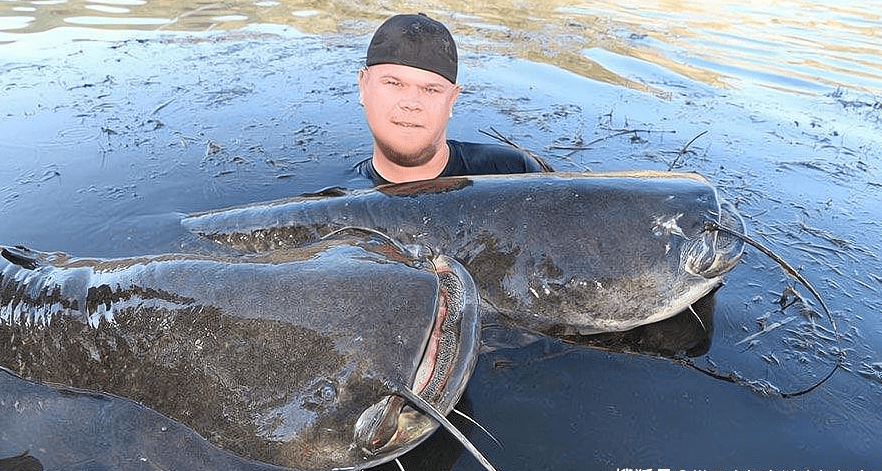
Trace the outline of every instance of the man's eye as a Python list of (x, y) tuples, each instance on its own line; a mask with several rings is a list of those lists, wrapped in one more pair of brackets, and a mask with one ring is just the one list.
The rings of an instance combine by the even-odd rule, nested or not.
[(394, 87), (400, 87), (401, 85), (401, 83), (396, 81), (391, 80), (387, 80), (383, 83)]

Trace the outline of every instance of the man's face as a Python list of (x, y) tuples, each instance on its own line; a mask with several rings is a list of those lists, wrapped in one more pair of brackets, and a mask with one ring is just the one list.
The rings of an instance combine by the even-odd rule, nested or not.
[(446, 124), (460, 90), (459, 86), (432, 72), (396, 64), (377, 64), (359, 72), (359, 85), (367, 122), (373, 134), (375, 142), (385, 156), (395, 164), (407, 167), (417, 166), (428, 162), (444, 143)]

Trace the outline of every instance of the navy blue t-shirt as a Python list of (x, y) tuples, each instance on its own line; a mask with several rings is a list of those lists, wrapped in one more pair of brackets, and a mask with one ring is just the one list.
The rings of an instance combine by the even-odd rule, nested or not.
[[(525, 173), (552, 171), (548, 165), (527, 152), (508, 145), (471, 143), (447, 140), (450, 151), (448, 162), (439, 177), (452, 176), (502, 174)], [(376, 185), (388, 183), (374, 168), (370, 157), (356, 164), (357, 172), (372, 181)]]

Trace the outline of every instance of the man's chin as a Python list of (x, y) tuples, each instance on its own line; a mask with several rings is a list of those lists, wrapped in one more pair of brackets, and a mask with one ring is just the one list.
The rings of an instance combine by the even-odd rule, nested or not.
[(403, 167), (416, 167), (426, 164), (434, 157), (437, 152), (437, 146), (428, 146), (420, 148), (415, 148), (411, 146), (393, 146), (378, 142), (378, 146), (381, 152), (390, 162)]

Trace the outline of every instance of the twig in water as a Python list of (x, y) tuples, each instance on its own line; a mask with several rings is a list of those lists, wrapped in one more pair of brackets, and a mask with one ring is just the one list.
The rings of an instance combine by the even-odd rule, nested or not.
[(780, 321), (775, 322), (766, 326), (763, 330), (750, 335), (739, 341), (735, 343), (736, 346), (744, 343), (751, 342), (762, 335), (772, 331), (796, 319), (796, 316), (788, 316), (788, 317)]
[(172, 98), (167, 101), (161, 104), (156, 108), (152, 111), (151, 115), (155, 114), (162, 109), (171, 103), (176, 99)]
[(674, 133), (677, 131), (642, 129), (615, 129), (613, 133), (603, 137), (595, 139), (581, 146), (552, 146), (551, 149), (558, 150), (569, 150), (573, 151), (584, 150), (589, 150), (594, 144), (616, 137), (629, 134), (636, 134), (641, 132), (646, 133)]
[(492, 133), (482, 130), (478, 130), (483, 134), (509, 145), (514, 148), (529, 154), (537, 161), (543, 172), (552, 172), (553, 170), (551, 166), (542, 158), (526, 149), (523, 149), (510, 139), (501, 134), (501, 133), (491, 126), (490, 129)]
[(478, 130), (479, 132), (504, 143), (516, 148), (520, 149), (520, 147), (510, 139), (501, 134), (498, 130), (491, 126), (489, 130), (493, 133), (483, 130)]
[(688, 151), (688, 148), (699, 138), (709, 132), (706, 130), (700, 133), (694, 137), (678, 151), (676, 153), (677, 155), (673, 162), (669, 166), (668, 171), (671, 171), (677, 164), (681, 157), (685, 155)]

